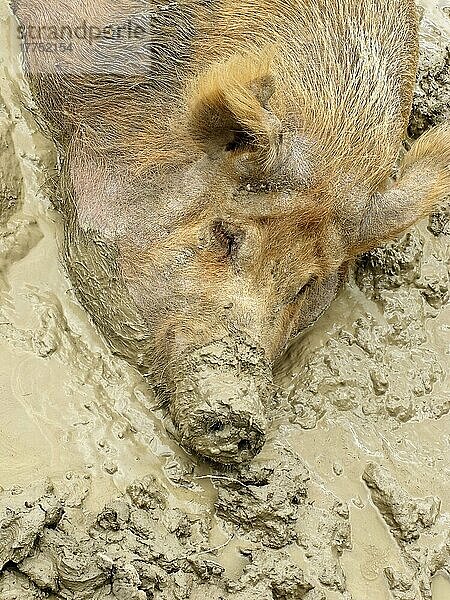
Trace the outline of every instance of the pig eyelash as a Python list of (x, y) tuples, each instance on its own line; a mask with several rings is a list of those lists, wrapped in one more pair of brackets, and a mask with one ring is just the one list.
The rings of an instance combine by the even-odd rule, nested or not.
[(212, 231), (215, 238), (220, 244), (221, 248), (225, 250), (225, 257), (228, 258), (232, 256), (235, 252), (237, 248), (238, 244), (237, 236), (230, 232), (225, 222), (218, 221), (214, 223)]
[(244, 131), (236, 131), (233, 140), (226, 145), (225, 150), (229, 152), (235, 152), (241, 150), (247, 149), (250, 147), (254, 146), (254, 140), (252, 136), (248, 132)]

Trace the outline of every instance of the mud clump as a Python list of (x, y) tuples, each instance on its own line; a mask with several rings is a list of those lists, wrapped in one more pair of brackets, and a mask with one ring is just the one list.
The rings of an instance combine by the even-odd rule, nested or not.
[(416, 288), (430, 306), (438, 311), (448, 303), (449, 297), (449, 273), (445, 258), (436, 254), (428, 258), (427, 263), (423, 259), (424, 238), (416, 232), (407, 234), (399, 240), (364, 255), (358, 259), (355, 274), (355, 280), (359, 287), (373, 299), (381, 301), (387, 306), (391, 295), (385, 291), (408, 286)]
[(450, 235), (450, 201), (444, 204), (436, 211), (430, 216), (428, 229), (432, 233), (437, 237), (441, 235)]
[(309, 478), (307, 470), (299, 463), (270, 461), (259, 467), (252, 465), (238, 473), (238, 478), (217, 477), (218, 495), (215, 506), (218, 515), (227, 521), (234, 523), (250, 535), (250, 539), (263, 542), (263, 544), (272, 548), (281, 548), (296, 539), (295, 526), (299, 513), (299, 506), (306, 501), (307, 493), (306, 485)]
[(31, 552), (38, 537), (42, 535), (45, 527), (53, 526), (59, 522), (62, 514), (62, 499), (55, 496), (53, 486), (50, 482), (46, 482), (31, 491), (26, 500), (23, 499), (23, 490), (19, 487), (13, 488), (7, 493), (2, 494), (3, 503), (0, 524), (2, 535), (0, 541), (0, 571), (7, 563), (12, 562), (18, 563), (24, 560)]
[(372, 463), (364, 471), (363, 478), (371, 491), (373, 501), (396, 536), (401, 540), (407, 542), (418, 538), (423, 530), (429, 528), (434, 525), (439, 514), (441, 502), (438, 497), (429, 497), (422, 499), (410, 498), (386, 469)]
[(409, 135), (414, 138), (418, 137), (429, 128), (450, 118), (450, 44), (444, 47), (438, 46), (429, 47), (426, 52), (420, 53), (419, 65), (413, 103), (413, 108), (409, 128)]
[(373, 298), (378, 297), (381, 290), (400, 288), (405, 285), (414, 283), (420, 277), (421, 261), (424, 243), (422, 238), (412, 233), (407, 233), (403, 238), (367, 253), (358, 259), (355, 275), (356, 284), (367, 293), (371, 293)]
[(242, 551), (251, 563), (245, 568), (239, 581), (228, 583), (227, 590), (237, 598), (246, 598), (251, 597), (266, 600), (312, 600), (324, 597), (320, 594), (316, 594), (312, 585), (305, 577), (304, 572), (298, 566), (293, 564), (291, 559), (287, 553), (267, 550), (263, 552)]
[[(281, 600), (292, 600), (315, 597), (306, 595), (314, 587), (286, 553), (270, 555), (271, 560), (255, 548), (241, 551), (248, 563), (239, 579), (231, 580), (226, 576), (224, 567), (213, 559), (215, 549), (209, 547), (208, 537), (211, 524), (208, 518), (192, 517), (176, 509), (166, 507), (164, 498), (167, 494), (154, 478), (148, 477), (129, 486), (127, 494), (112, 500), (96, 515), (85, 510), (83, 502), (88, 493), (85, 476), (70, 474), (69, 479), (54, 484), (48, 481), (26, 489), (14, 489), (3, 491), (0, 496), (1, 566), (5, 567), (0, 576), (0, 597), (4, 600), (35, 600), (49, 597), (65, 600), (146, 600), (150, 599), (171, 600), (194, 597), (194, 591), (212, 599), (227, 597), (240, 598), (239, 593), (255, 587), (261, 591), (259, 598), (275, 598)], [(81, 484), (86, 493), (77, 496)]]
[(148, 476), (144, 480), (135, 482), (128, 486), (127, 492), (134, 505), (141, 509), (150, 510), (158, 508), (164, 510), (167, 503), (167, 495), (158, 489), (156, 480), (154, 477)]
[(150, 597), (176, 598), (177, 581), (191, 577), (193, 581), (209, 581), (223, 570), (204, 559), (196, 559), (195, 544), (206, 543), (207, 522), (197, 529), (186, 515), (178, 514), (176, 510), (167, 511), (161, 505), (164, 492), (153, 479), (148, 478), (129, 486), (130, 496), (122, 496), (112, 501), (96, 515), (89, 515), (83, 510), (82, 502), (74, 508), (66, 499), (77, 485), (72, 479), (65, 482), (65, 493), (48, 483), (36, 489), (4, 491), (0, 498), (3, 513), (0, 525), (2, 532), (2, 562), (8, 566), (6, 572), (0, 579), (0, 597), (16, 585), (20, 586), (23, 581), (17, 573), (27, 576), (30, 582), (29, 591), (30, 598), (41, 598), (48, 591), (60, 598), (94, 599), (113, 598), (128, 600), (145, 600)]

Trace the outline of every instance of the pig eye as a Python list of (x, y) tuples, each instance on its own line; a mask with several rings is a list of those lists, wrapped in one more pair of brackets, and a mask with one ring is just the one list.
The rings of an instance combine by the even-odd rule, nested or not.
[(248, 132), (244, 131), (235, 132), (233, 140), (226, 145), (225, 150), (229, 152), (237, 151), (239, 150), (243, 150), (250, 147), (254, 144), (254, 139)]
[(293, 298), (291, 301), (291, 303), (295, 302), (301, 298), (304, 294), (312, 285), (314, 283), (316, 279), (315, 277), (311, 277), (307, 282), (298, 289)]
[(212, 232), (215, 239), (219, 244), (224, 253), (226, 258), (231, 257), (237, 250), (241, 236), (240, 232), (236, 230), (233, 230), (231, 225), (222, 221), (215, 221), (212, 227)]

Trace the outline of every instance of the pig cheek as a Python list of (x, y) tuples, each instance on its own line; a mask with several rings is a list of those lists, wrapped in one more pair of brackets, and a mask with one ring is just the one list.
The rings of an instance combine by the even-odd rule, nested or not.
[(152, 339), (152, 345), (158, 348), (158, 356), (170, 339), (172, 330), (171, 323), (173, 319), (172, 315), (175, 310), (175, 296), (168, 280), (161, 272), (146, 261), (140, 261), (138, 250), (131, 260), (128, 252), (126, 256), (120, 255), (120, 266), (123, 282), (131, 299), (146, 323), (147, 333)]
[(263, 343), (268, 358), (272, 361), (276, 360), (286, 348), (290, 339), (296, 334), (296, 324), (301, 314), (302, 307), (297, 303), (290, 303), (290, 304), (276, 307), (274, 312), (268, 322)]
[(307, 328), (314, 324), (328, 308), (336, 296), (342, 284), (343, 275), (340, 271), (327, 276), (322, 280), (317, 282), (307, 291), (296, 316), (294, 322), (292, 335), (297, 335)]

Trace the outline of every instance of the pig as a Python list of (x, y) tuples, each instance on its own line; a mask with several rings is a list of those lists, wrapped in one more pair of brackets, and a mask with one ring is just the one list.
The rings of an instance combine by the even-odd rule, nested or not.
[(56, 141), (59, 159), (52, 196), (64, 219), (63, 256), (76, 293), (116, 353), (143, 372), (170, 413), (176, 437), (186, 450), (215, 463), (233, 465), (249, 462), (264, 445), (273, 398), (272, 366), (292, 338), (316, 321), (336, 295), (349, 264), (358, 255), (392, 239), (432, 211), (450, 190), (450, 128), (448, 122), (424, 134), (402, 158), (396, 179), (392, 178), (410, 115), (418, 52), (417, 12), (413, 0), (87, 0), (15, 0), (14, 6), (23, 47), (24, 65), (42, 128)]

